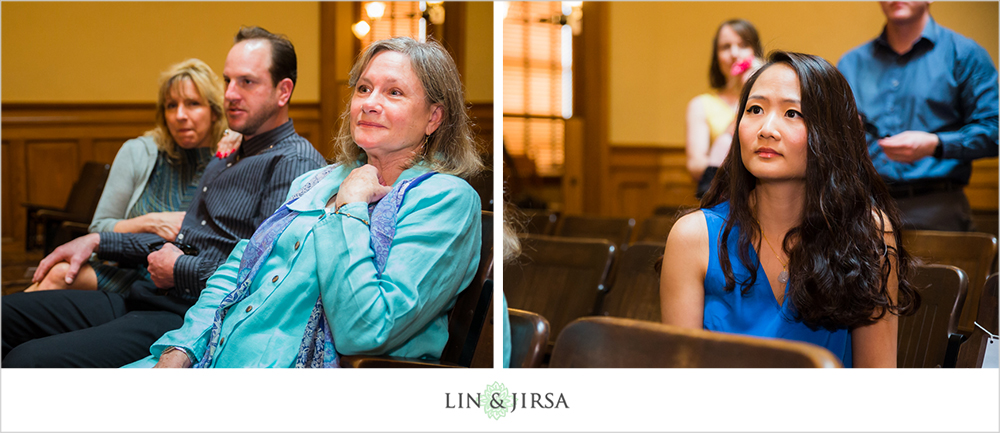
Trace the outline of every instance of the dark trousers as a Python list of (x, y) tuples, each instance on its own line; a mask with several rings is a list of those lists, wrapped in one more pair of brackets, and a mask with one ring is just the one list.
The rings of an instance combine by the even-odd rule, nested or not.
[(899, 208), (905, 229), (951, 231), (967, 231), (972, 230), (972, 223), (970, 205), (966, 196), (962, 190), (929, 193), (911, 197), (896, 197), (896, 203)]
[(49, 367), (53, 368), (74, 367), (107, 368), (120, 367), (149, 355), (149, 347), (166, 332), (182, 327), (184, 313), (190, 304), (171, 297), (150, 295), (156, 289), (137, 283), (128, 296), (98, 291), (63, 290), (11, 294), (0, 299), (2, 307), (2, 367)]

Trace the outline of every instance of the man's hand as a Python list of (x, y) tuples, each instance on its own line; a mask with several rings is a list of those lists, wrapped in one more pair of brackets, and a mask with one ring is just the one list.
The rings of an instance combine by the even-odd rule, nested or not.
[(64, 261), (69, 263), (69, 267), (66, 273), (65, 279), (66, 285), (71, 285), (75, 279), (82, 265), (88, 261), (92, 253), (97, 251), (100, 241), (100, 235), (96, 233), (92, 233), (87, 235), (80, 237), (58, 247), (41, 261), (32, 278), (33, 283), (41, 282), (54, 265)]
[(170, 351), (162, 355), (157, 363), (153, 368), (189, 368), (192, 364), (190, 359), (184, 351), (180, 350), (170, 350)]
[(178, 257), (184, 253), (174, 245), (170, 243), (165, 243), (160, 249), (148, 255), (147, 260), (148, 264), (147, 269), (150, 274), (152, 280), (157, 288), (164, 289), (174, 287), (174, 265)]
[(894, 161), (906, 163), (911, 163), (923, 158), (933, 155), (939, 142), (937, 135), (920, 131), (905, 131), (896, 135), (878, 140), (878, 143), (888, 158)]

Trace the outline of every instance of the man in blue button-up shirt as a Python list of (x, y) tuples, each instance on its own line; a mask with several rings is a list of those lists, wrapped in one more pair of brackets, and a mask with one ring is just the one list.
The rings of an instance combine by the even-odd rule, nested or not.
[(930, 16), (928, 2), (882, 2), (881, 6), (887, 20), (884, 30), (877, 38), (845, 54), (837, 66), (851, 85), (867, 131), (869, 151), (875, 166), (886, 181), (902, 213), (904, 225), (909, 228), (960, 231), (971, 230), (969, 203), (962, 189), (969, 182), (973, 159), (998, 156), (998, 74), (988, 53), (973, 41), (937, 24)]

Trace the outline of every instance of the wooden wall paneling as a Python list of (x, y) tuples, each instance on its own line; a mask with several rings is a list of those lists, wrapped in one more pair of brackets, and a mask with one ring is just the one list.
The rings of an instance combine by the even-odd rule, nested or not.
[(320, 77), (319, 132), (318, 139), (314, 143), (321, 154), (329, 160), (335, 159), (335, 151), (331, 142), (339, 125), (339, 117), (345, 108), (350, 94), (347, 84), (349, 73), (360, 47), (360, 43), (350, 30), (350, 26), (360, 15), (360, 2), (347, 3), (339, 2), (320, 2)]
[(983, 210), (997, 210), (1000, 206), (998, 206), (998, 195), (1000, 195), (1000, 190), (998, 190), (998, 178), (1000, 178), (1000, 172), (998, 172), (998, 158), (990, 158), (974, 161), (972, 174), (969, 185), (964, 189), (969, 199), (972, 209)]
[(442, 32), (440, 41), (451, 55), (456, 64), (458, 71), (464, 82), (466, 78), (465, 73), (465, 54), (467, 42), (466, 40), (467, 6), (464, 2), (445, 2), (443, 5), (445, 12), (445, 22), (440, 26)]
[[(111, 163), (123, 143), (142, 134), (154, 126), (155, 104), (75, 104), (5, 104), (0, 114), (2, 127), (3, 157), (1, 226), (4, 249), (23, 248), (26, 213), (21, 204), (27, 202), (56, 206), (63, 206), (81, 167), (87, 161)], [(295, 121), (296, 130), (320, 150), (322, 141), (318, 103), (294, 104), (290, 106), (290, 115)]]
[(2, 219), (6, 221), (12, 221), (10, 225), (4, 225), (4, 230), (10, 230), (4, 232), (2, 237), (5, 243), (19, 244), (23, 250), (27, 214), (20, 203), (26, 202), (27, 194), (27, 176), (24, 168), (26, 159), (26, 144), (24, 140), (16, 139), (10, 141), (9, 159), (5, 156), (5, 163), (4, 170), (10, 172), (10, 177), (4, 176), (3, 194), (5, 198)]
[(98, 139), (91, 140), (93, 141), (92, 147), (93, 149), (90, 161), (102, 162), (108, 164), (112, 164), (123, 144), (130, 139), (135, 138), (136, 137), (118, 137), (120, 138)]
[(28, 142), (26, 148), (27, 202), (44, 205), (59, 207), (64, 205), (68, 197), (72, 184), (78, 178), (80, 162), (78, 154), (79, 141), (38, 141)]
[(605, 2), (584, 2), (582, 7), (586, 21), (580, 36), (573, 37), (574, 91), (574, 117), (580, 117), (584, 122), (584, 140), (583, 159), (584, 163), (583, 190), (583, 212), (598, 215), (609, 215), (610, 209), (606, 204), (613, 191), (608, 178), (609, 140), (609, 92), (610, 72), (609, 68), (610, 48), (610, 6)]

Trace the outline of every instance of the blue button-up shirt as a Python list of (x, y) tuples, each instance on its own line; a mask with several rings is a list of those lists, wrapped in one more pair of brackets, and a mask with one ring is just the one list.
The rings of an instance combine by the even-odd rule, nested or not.
[[(885, 31), (877, 38), (845, 54), (837, 66), (851, 86), (859, 109), (876, 129), (878, 136), (867, 134), (869, 152), (879, 173), (890, 182), (909, 182), (926, 179), (949, 179), (965, 185), (970, 179), (972, 159), (998, 156), (998, 74), (988, 53), (972, 40), (938, 25), (931, 19), (910, 51), (899, 56), (889, 45)], [(904, 163), (890, 160), (877, 143), (879, 139), (909, 130), (930, 132), (938, 135), (943, 151), (941, 158), (926, 157), (912, 163)]]

